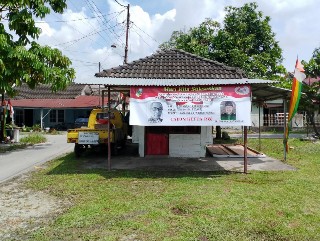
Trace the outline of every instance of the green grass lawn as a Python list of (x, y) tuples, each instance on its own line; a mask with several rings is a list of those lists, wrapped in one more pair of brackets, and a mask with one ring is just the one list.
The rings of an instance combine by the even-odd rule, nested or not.
[[(100, 169), (82, 169), (81, 164), (82, 159), (76, 160), (72, 154), (51, 162), (49, 168), (35, 172), (27, 185), (38, 190), (48, 190), (50, 194), (72, 203), (70, 207), (62, 214), (54, 219), (51, 224), (31, 233), (29, 237), (32, 240), (147, 240), (197, 240), (201, 241), (218, 240), (320, 240), (320, 144), (290, 138), (289, 145), (294, 148), (288, 154), (287, 163), (296, 167), (297, 171), (262, 172), (252, 171), (247, 175), (239, 173), (227, 172), (159, 172), (137, 171), (108, 171)], [(262, 139), (262, 151), (268, 155), (279, 159), (283, 159), (283, 149), (282, 140)], [(258, 145), (258, 139), (249, 139), (249, 147), (257, 149)]]

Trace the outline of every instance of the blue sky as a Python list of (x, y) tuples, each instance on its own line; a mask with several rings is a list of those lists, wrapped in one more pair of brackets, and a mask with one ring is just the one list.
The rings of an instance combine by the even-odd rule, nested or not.
[[(45, 44), (58, 48), (71, 59), (77, 72), (76, 82), (81, 83), (94, 82), (94, 74), (99, 71), (99, 61), (102, 69), (114, 67), (123, 64), (124, 54), (126, 8), (122, 7), (114, 0), (67, 0), (68, 8), (63, 15), (52, 14), (37, 24), (43, 29), (39, 40), (41, 44)], [(140, 0), (128, 1), (118, 0), (119, 3), (126, 6), (130, 3), (130, 16), (131, 24), (129, 38), (128, 62), (151, 55), (158, 49), (159, 44), (169, 39), (173, 30), (185, 30), (197, 26), (207, 18), (211, 18), (220, 22), (224, 21), (224, 6), (234, 6), (239, 7), (251, 1), (239, 0)], [(314, 49), (320, 46), (320, 34), (317, 17), (320, 5), (318, 0), (257, 0), (259, 10), (263, 12), (265, 16), (270, 16), (272, 29), (276, 35), (276, 39), (283, 50), (284, 64), (288, 71), (293, 71), (297, 54), (300, 59), (309, 60)], [(110, 46), (115, 44), (116, 48)]]

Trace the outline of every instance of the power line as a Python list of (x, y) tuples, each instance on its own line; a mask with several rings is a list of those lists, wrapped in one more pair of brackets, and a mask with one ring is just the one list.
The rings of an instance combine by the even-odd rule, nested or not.
[(124, 5), (119, 3), (117, 0), (114, 0), (115, 2), (121, 6), (126, 8), (127, 6)]
[[(82, 35), (86, 35), (80, 31), (76, 28), (71, 25), (67, 25), (76, 31), (77, 32), (81, 34)], [(62, 18), (58, 17), (58, 15), (54, 14), (55, 17), (59, 19), (60, 19)], [(62, 44), (53, 45), (56, 46), (57, 46), (65, 44), (66, 43), (62, 43)]]
[(70, 58), (70, 60), (80, 62), (82, 63), (95, 64), (95, 65), (99, 63), (97, 62), (90, 62), (81, 60), (73, 59)]
[[(91, 19), (99, 18), (102, 16), (93, 16), (91, 17), (86, 17), (77, 19), (65, 20), (49, 21), (35, 21), (35, 23), (51, 23), (55, 22), (60, 23), (64, 23), (78, 21), (88, 20)], [(107, 14), (101, 15), (104, 16), (106, 16), (111, 15), (117, 13), (119, 14), (120, 13), (124, 11), (125, 10), (123, 10), (119, 12), (115, 12)]]
[[(102, 15), (102, 14), (100, 10), (95, 3), (91, 0), (91, 2), (88, 1), (90, 0), (86, 0), (86, 2), (88, 6), (91, 10), (93, 12), (97, 15), (101, 17), (98, 18), (101, 20), (102, 24), (106, 26), (110, 26), (109, 23), (111, 21), (106, 21), (106, 19), (100, 16)], [(122, 42), (118, 35), (113, 28), (109, 28), (111, 29), (108, 29), (110, 33), (114, 35), (114, 36), (120, 44)], [(124, 11), (122, 11), (116, 16), (118, 16)]]
[(65, 49), (62, 51), (71, 52), (78, 53), (91, 54), (92, 52), (81, 51), (71, 50)]
[(142, 36), (136, 31), (133, 29), (132, 29), (140, 38), (143, 42), (151, 48), (152, 48), (152, 46), (146, 42)]
[[(118, 17), (124, 10), (117, 12), (111, 13), (113, 14), (117, 13), (109, 19), (106, 19), (102, 16), (105, 16), (105, 14), (102, 14), (100, 10), (98, 8), (94, 3), (90, 4), (91, 3), (87, 0), (86, 1), (86, 3), (89, 9), (93, 15), (97, 16), (98, 21), (102, 22), (102, 25), (108, 26), (108, 28), (103, 29), (106, 30), (116, 37), (116, 38), (120, 44), (122, 44), (121, 41), (117, 35), (114, 30), (115, 27), (120, 26), (119, 24), (114, 24), (116, 25), (112, 26), (108, 23), (110, 22)], [(101, 35), (102, 31), (96, 31), (104, 41), (104, 45), (103, 43), (102, 46), (105, 46), (105, 43), (108, 43), (108, 41)], [(112, 43), (114, 42), (114, 38), (111, 38), (111, 36), (107, 34), (106, 36), (107, 36), (111, 44)], [(77, 9), (77, 6), (70, 0), (71, 4)], [(96, 28), (89, 23), (93, 28), (95, 30), (97, 30), (97, 28)], [(69, 47), (74, 44), (70, 44), (70, 45), (66, 47)], [(99, 13), (95, 10), (98, 9)], [(79, 40), (78, 38), (78, 41), (75, 41), (75, 43), (78, 42)], [(116, 23), (118, 22), (116, 21), (115, 21)]]
[[(99, 32), (99, 34), (105, 42), (107, 42), (107, 40), (101, 35), (100, 34)], [(89, 22), (87, 23), (89, 23), (92, 28), (93, 26), (93, 29), (97, 29)], [(76, 7), (72, 1), (70, 1), (71, 3), (72, 4)]]
[(142, 29), (139, 27), (133, 22), (131, 23), (136, 27), (142, 32), (147, 35), (147, 36), (158, 44), (161, 44), (159, 42), (147, 33)]
[(74, 44), (78, 42), (83, 39), (90, 37), (96, 34), (98, 34), (107, 30), (108, 29), (103, 29), (101, 30), (93, 32), (95, 31), (93, 31), (88, 34), (83, 36), (80, 38), (73, 40), (72, 40), (65, 42), (55, 45), (56, 46), (58, 46), (68, 44), (70, 43), (70, 45), (65, 47), (65, 48), (69, 47)]
[[(104, 14), (102, 14), (98, 7), (91, 1), (91, 2), (87, 0), (86, 3), (88, 7), (89, 10), (96, 16), (98, 21), (101, 22), (102, 26), (107, 26), (107, 28), (106, 28), (101, 31), (95, 31), (96, 33), (99, 32), (99, 35), (102, 37), (100, 33), (101, 32), (106, 30), (116, 37), (116, 38), (121, 44), (121, 40), (119, 39), (119, 35), (115, 32), (115, 28), (118, 26), (120, 26), (122, 25), (118, 23), (116, 19), (119, 17), (124, 10), (123, 10), (119, 12), (115, 12), (118, 14), (113, 14), (110, 19), (106, 19)], [(86, 37), (84, 36), (80, 39), (75, 40), (71, 41), (68, 41), (71, 43), (68, 47)], [(115, 20), (116, 24), (112, 26), (111, 27), (110, 22), (113, 20)], [(111, 36), (107, 35), (108, 38), (113, 42), (115, 41), (109, 37)], [(115, 51), (114, 52), (114, 53), (119, 55), (122, 59), (123, 56), (122, 56)], [(87, 35), (93, 35), (94, 33), (94, 31), (89, 34)], [(87, 64), (83, 66), (89, 67)], [(96, 67), (98, 64), (97, 62)], [(109, 57), (108, 55), (107, 58)]]

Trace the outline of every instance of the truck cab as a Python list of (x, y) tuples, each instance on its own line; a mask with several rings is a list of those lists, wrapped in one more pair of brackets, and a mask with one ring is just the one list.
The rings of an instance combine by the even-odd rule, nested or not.
[(112, 154), (116, 155), (119, 149), (125, 145), (127, 138), (127, 132), (128, 128), (127, 124), (123, 120), (123, 115), (118, 110), (114, 109), (109, 111), (106, 109), (93, 109), (90, 114), (88, 122), (88, 126), (84, 128), (79, 128), (69, 129), (67, 132), (67, 143), (75, 143), (74, 151), (76, 156), (80, 156), (86, 149), (92, 149), (107, 150), (108, 139), (110, 139)]

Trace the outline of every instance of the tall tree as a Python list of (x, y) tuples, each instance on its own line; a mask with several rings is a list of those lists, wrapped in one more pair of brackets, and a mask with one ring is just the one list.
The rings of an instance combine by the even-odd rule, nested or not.
[[(282, 50), (275, 38), (275, 34), (272, 30), (270, 24), (270, 17), (264, 17), (262, 12), (257, 10), (259, 6), (255, 3), (248, 3), (239, 8), (230, 6), (225, 7), (226, 15), (222, 24), (210, 19), (207, 19), (197, 27), (191, 28), (188, 32), (178, 31), (174, 31), (169, 41), (160, 45), (160, 49), (175, 48), (182, 49), (188, 52), (223, 63), (229, 66), (238, 67), (245, 71), (246, 75), (251, 78), (282, 79), (281, 75), (285, 75), (286, 71), (282, 64)], [(217, 126), (217, 138), (221, 138), (221, 129)]]
[(303, 86), (302, 92), (305, 93), (301, 97), (300, 105), (300, 109), (306, 111), (307, 117), (307, 121), (311, 124), (316, 135), (320, 138), (320, 132), (317, 128), (315, 121), (315, 112), (320, 113), (320, 80), (318, 79), (320, 76), (320, 47), (314, 50), (311, 58), (308, 62), (302, 61), (305, 71), (306, 76), (312, 80), (308, 81), (308, 79)]
[(210, 19), (207, 19), (197, 27), (191, 29), (186, 33), (179, 31), (175, 31), (168, 42), (163, 43), (159, 48), (178, 48), (194, 54), (224, 63), (229, 66), (238, 67), (245, 71), (248, 77), (255, 78), (277, 79), (280, 74), (285, 74), (285, 69), (282, 64), (282, 50), (275, 39), (275, 35), (272, 30), (270, 24), (270, 17), (264, 17), (262, 11), (257, 11), (258, 5), (255, 3), (249, 3), (239, 8), (229, 6), (225, 8), (226, 14), (222, 25)]
[[(14, 86), (18, 86), (25, 82), (30, 88), (34, 88), (39, 84), (50, 84), (53, 91), (64, 89), (75, 77), (75, 72), (73, 68), (70, 68), (71, 62), (67, 57), (63, 56), (61, 52), (57, 49), (50, 48), (49, 46), (42, 46), (35, 41), (39, 36), (41, 32), (40, 28), (36, 27), (34, 18), (44, 18), (52, 10), (57, 13), (62, 13), (67, 6), (65, 0), (5, 0), (0, 2), (0, 94), (3, 102), (5, 93), (10, 96), (15, 95)], [(3, 107), (1, 113), (0, 140), (4, 140), (5, 134), (5, 117), (6, 109)]]
[(42, 46), (35, 41), (41, 33), (41, 29), (36, 26), (34, 18), (44, 18), (52, 10), (58, 13), (62, 13), (67, 6), (65, 0), (8, 0), (0, 2), (0, 93), (6, 93), (9, 95), (14, 95), (14, 86), (26, 83), (31, 89), (37, 85), (42, 83), (51, 85), (53, 91), (64, 89), (75, 77), (75, 73), (74, 69), (70, 68), (71, 62), (67, 57), (62, 55), (61, 51), (46, 46)]

